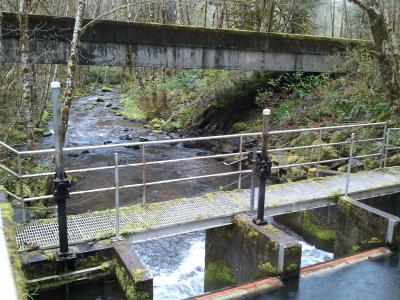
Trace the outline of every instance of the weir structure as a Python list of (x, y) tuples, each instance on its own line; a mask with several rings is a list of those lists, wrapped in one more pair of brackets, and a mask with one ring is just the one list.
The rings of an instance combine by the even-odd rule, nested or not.
[[(83, 25), (90, 24), (81, 35), (78, 59), (80, 65), (192, 68), (198, 69), (207, 68), (274, 71), (289, 72), (293, 71), (312, 72), (333, 72), (340, 71), (346, 50), (357, 47), (372, 47), (371, 43), (367, 41), (312, 36), (232, 30), (210, 29), (197, 27), (97, 20), (84, 20)], [(69, 56), (74, 24), (74, 18), (29, 15), (30, 48), (33, 64), (65, 64)], [(19, 24), (17, 14), (3, 12), (0, 22), (0, 64), (18, 63), (20, 58), (19, 33)]]
[[(400, 242), (399, 218), (358, 201), (400, 192), (400, 167), (396, 167), (400, 148), (397, 139), (398, 128), (389, 128), (386, 122), (271, 131), (265, 126), (265, 132), (145, 142), (63, 148), (65, 152), (102, 149), (115, 149), (115, 165), (66, 170), (66, 175), (110, 170), (115, 173), (115, 182), (103, 187), (84, 191), (71, 190), (71, 196), (78, 196), (98, 192), (115, 191), (115, 209), (68, 216), (67, 223), (69, 244), (75, 249), (77, 270), (54, 275), (54, 257), (52, 250), (57, 248), (59, 228), (57, 218), (13, 224), (9, 213), (3, 215), (8, 242), (17, 247), (10, 255), (15, 258), (16, 249), (24, 256), (24, 268), (30, 285), (53, 286), (90, 276), (94, 277), (112, 273), (117, 277), (129, 299), (152, 298), (152, 280), (141, 263), (128, 248), (128, 242), (136, 242), (199, 230), (206, 230), (206, 255), (205, 288), (212, 289), (247, 282), (270, 276), (297, 276), (300, 272), (301, 244), (273, 224), (253, 221), (256, 209), (259, 220), (273, 216), (292, 229), (307, 230), (310, 219), (320, 218), (319, 214), (308, 214), (310, 210), (327, 209), (321, 215), (330, 214), (329, 209), (335, 206), (336, 225), (326, 224), (324, 233), (335, 227), (336, 241), (341, 244), (337, 253), (343, 254), (379, 246), (398, 246)], [(134, 66), (188, 68), (208, 68), (275, 71), (330, 72), (339, 71), (347, 48), (371, 46), (370, 42), (318, 37), (190, 27), (105, 21), (97, 21), (88, 26), (82, 35), (79, 59), (80, 65)], [(246, 139), (264, 137), (265, 142), (284, 136), (296, 137), (304, 132), (319, 135), (319, 142), (286, 148), (264, 143), (262, 159), (272, 158), (271, 175), (284, 171), (295, 171), (308, 166), (308, 173), (314, 173), (314, 178), (280, 185), (268, 185), (265, 189), (265, 198), (258, 194), (258, 189), (241, 189), (245, 174), (251, 174), (255, 183), (256, 167), (246, 168), (244, 157), (260, 151), (245, 148)], [(68, 58), (74, 18), (29, 15), (31, 53), (35, 64), (65, 64)], [(146, 187), (200, 179), (211, 179), (225, 176), (237, 176), (238, 190), (201, 195), (191, 198), (152, 203), (146, 198)], [(193, 160), (213, 160), (223, 158), (238, 158), (238, 168), (230, 172), (148, 182), (146, 167), (150, 165), (168, 164)], [(148, 162), (145, 148), (164, 144), (225, 139), (238, 139), (240, 147), (236, 152)], [(39, 155), (54, 155), (55, 149), (20, 151), (0, 141), (0, 146), (17, 160), (17, 170), (1, 162), (0, 168), (20, 182), (16, 190), (3, 190), (0, 194), (1, 202), (16, 200), (25, 212), (30, 202), (53, 199), (53, 195), (36, 195), (24, 197), (24, 180), (54, 176), (53, 171), (30, 174), (23, 172), (24, 158)], [(17, 14), (3, 13), (1, 21), (0, 64), (19, 63), (19, 38)], [(120, 208), (117, 200), (119, 189), (143, 188), (143, 197), (140, 204)], [(118, 172), (121, 168), (142, 168), (143, 174), (142, 181), (120, 186)], [(119, 162), (117, 152), (120, 147), (139, 148), (142, 153), (142, 161), (126, 164)], [(300, 150), (307, 159), (295, 162), (275, 163), (273, 158), (283, 152), (291, 154)], [(352, 162), (374, 158), (379, 168), (352, 174), (355, 168)], [(323, 167), (329, 164), (347, 164), (346, 170), (332, 174)], [(341, 157), (328, 157), (324, 155), (332, 147), (346, 148)], [(326, 142), (321, 136), (339, 131), (345, 139)], [(358, 147), (370, 148), (369, 154), (357, 155), (351, 150)], [(298, 214), (297, 222), (285, 217)], [(2, 207), (9, 211), (11, 205), (3, 202)], [(8, 259), (6, 252), (0, 252), (4, 261)], [(351, 135), (361, 130), (363, 135)], [(6, 282), (13, 282), (9, 275)], [(268, 281), (280, 285), (277, 280)], [(0, 247), (5, 246), (1, 238)], [(266, 203), (257, 207), (256, 203)]]
[[(116, 161), (114, 166), (65, 170), (66, 174), (76, 174), (109, 170), (117, 175), (115, 182), (102, 188), (80, 191), (72, 190), (70, 194), (76, 196), (99, 192), (114, 191), (117, 200), (119, 190), (130, 188), (143, 188), (143, 197), (140, 204), (120, 208), (117, 201), (115, 209), (68, 216), (68, 235), (70, 245), (76, 245), (74, 251), (78, 258), (103, 249), (111, 249), (108, 255), (123, 265), (123, 278), (131, 278), (132, 285), (148, 296), (152, 296), (151, 281), (141, 265), (135, 267), (140, 276), (129, 265), (138, 263), (137, 258), (118, 259), (122, 253), (128, 254), (127, 245), (113, 246), (112, 240), (116, 236), (119, 241), (122, 235), (127, 242), (136, 242), (200, 230), (206, 230), (206, 257), (205, 288), (211, 290), (229, 285), (243, 283), (271, 276), (296, 276), (300, 273), (301, 244), (272, 223), (253, 222), (254, 212), (262, 210), (265, 217), (276, 217), (282, 223), (296, 230), (296, 224), (288, 222), (284, 215), (334, 207), (338, 210), (334, 218), (343, 220), (334, 228), (337, 242), (341, 243), (337, 253), (344, 254), (383, 245), (398, 246), (400, 241), (400, 219), (392, 214), (382, 212), (358, 201), (400, 192), (400, 167), (395, 166), (398, 156), (398, 128), (389, 128), (385, 122), (309, 128), (216, 136), (65, 148), (64, 152), (100, 149), (116, 149), (122, 147), (138, 147), (143, 154), (141, 162), (126, 164)], [(245, 164), (245, 157), (252, 154), (254, 150), (243, 148), (247, 137), (261, 138), (270, 143), (264, 150), (273, 158), (272, 175), (295, 168), (308, 167), (314, 172), (314, 178), (283, 184), (267, 185), (265, 193), (265, 204), (262, 209), (257, 204), (258, 190), (244, 189), (200, 195), (196, 197), (152, 203), (146, 198), (146, 187), (155, 185), (226, 176), (236, 176), (239, 188), (245, 174), (250, 174), (256, 180), (255, 168)], [(229, 157), (238, 159), (238, 171), (149, 182), (145, 175), (142, 182), (119, 185), (118, 170), (125, 168), (142, 168), (144, 175), (148, 165), (167, 164), (195, 160), (206, 160)], [(15, 224), (15, 241), (19, 250), (26, 256), (26, 261), (32, 270), (38, 271), (32, 266), (51, 263), (46, 255), (38, 255), (35, 249), (48, 250), (58, 247), (58, 223), (56, 218)], [(175, 144), (188, 141), (221, 140), (238, 138), (240, 147), (239, 152), (180, 158), (171, 160), (149, 161), (146, 157), (146, 148), (164, 144)], [(272, 140), (278, 140), (286, 135), (293, 137), (305, 133), (313, 133), (320, 137), (319, 143), (282, 148), (270, 144)], [(19, 151), (0, 141), (2, 147), (17, 158), (21, 167), (23, 157), (39, 155), (54, 155), (54, 148), (30, 151)], [(26, 179), (53, 176), (53, 172), (27, 174), (0, 163), (2, 169), (23, 183)], [(25, 204), (40, 200), (52, 199), (52, 195), (25, 197), (17, 191), (3, 190), (9, 197)], [(291, 154), (299, 150), (307, 160), (282, 164), (274, 162), (276, 155), (285, 152)], [(355, 166), (349, 162), (373, 159), (378, 169), (353, 173)], [(329, 147), (342, 147), (344, 156), (328, 159), (325, 154)], [(341, 141), (323, 142), (322, 135), (341, 132), (345, 138)], [(324, 166), (339, 162), (347, 169), (342, 173), (338, 171), (332, 175)], [(368, 149), (370, 144), (381, 144), (380, 150), (373, 146), (367, 154), (358, 155), (352, 149)], [(359, 224), (364, 224), (363, 229), (353, 230)], [(109, 242), (98, 244), (101, 239)], [(361, 139), (354, 133), (360, 133)], [(72, 271), (71, 276), (78, 275)]]

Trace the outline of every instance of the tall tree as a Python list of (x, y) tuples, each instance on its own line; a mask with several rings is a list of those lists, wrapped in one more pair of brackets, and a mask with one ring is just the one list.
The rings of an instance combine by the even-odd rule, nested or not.
[(34, 128), (32, 113), (33, 108), (32, 101), (32, 84), (33, 80), (32, 75), (32, 67), (30, 55), (29, 42), (29, 30), (28, 15), (31, 9), (31, 0), (20, 0), (19, 5), (19, 17), (20, 39), (21, 51), (20, 49), (22, 80), (22, 100), (23, 114), (25, 119), (27, 138), (28, 149), (34, 149), (34, 141), (33, 126)]
[(397, 113), (400, 111), (400, 92), (399, 55), (400, 55), (398, 42), (394, 30), (388, 16), (388, 11), (383, 0), (348, 0), (355, 4), (367, 13), (369, 20), (371, 33), (373, 38), (375, 49), (374, 53), (377, 59), (383, 85), (387, 96), (393, 105), (393, 107)]
[(61, 113), (62, 129), (63, 136), (65, 140), (65, 138), (68, 128), (69, 113), (72, 102), (74, 91), (74, 79), (78, 62), (78, 51), (80, 43), (79, 37), (82, 25), (83, 14), (85, 8), (86, 0), (79, 0), (77, 9), (76, 13), (75, 22), (73, 33), (73, 37), (71, 43), (71, 47), (70, 54), (67, 65), (67, 75), (65, 97)]

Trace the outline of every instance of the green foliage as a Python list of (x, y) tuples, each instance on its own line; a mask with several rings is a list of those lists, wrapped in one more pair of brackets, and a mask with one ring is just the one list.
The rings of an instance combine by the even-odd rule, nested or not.
[(351, 252), (354, 253), (361, 251), (361, 247), (358, 245), (353, 245), (351, 248)]
[(221, 260), (210, 262), (206, 265), (205, 272), (205, 283), (208, 287), (213, 288), (219, 288), (235, 284), (236, 281), (231, 269), (226, 265), (226, 263)]
[(265, 263), (260, 263), (257, 268), (258, 268), (259, 271), (266, 274), (275, 275), (278, 273), (277, 268), (272, 266), (273, 265), (269, 262), (263, 262)]

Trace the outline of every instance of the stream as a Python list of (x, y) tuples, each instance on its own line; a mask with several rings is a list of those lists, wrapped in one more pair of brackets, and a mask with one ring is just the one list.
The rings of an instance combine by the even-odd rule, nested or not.
[[(204, 293), (205, 232), (201, 231), (134, 244), (130, 245), (154, 279), (154, 299), (183, 299)], [(71, 109), (68, 133), (66, 137), (66, 147), (123, 143), (133, 141), (177, 138), (177, 135), (154, 135), (150, 129), (146, 129), (143, 123), (126, 119), (118, 114), (122, 107), (119, 101), (117, 91), (103, 93), (99, 89), (91, 91), (89, 96), (75, 100)], [(187, 197), (220, 189), (233, 189), (237, 187), (236, 177), (221, 177), (213, 179), (158, 185), (148, 189), (146, 195), (148, 202), (162, 201), (182, 197)], [(141, 149), (121, 148), (99, 149), (65, 154), (65, 166), (70, 169), (106, 166), (114, 164), (114, 152), (119, 152), (120, 164), (141, 162)], [(167, 164), (148, 167), (146, 176), (150, 181), (154, 181), (232, 171), (232, 167), (227, 166), (215, 160), (199, 160), (176, 164)], [(103, 192), (69, 198), (68, 203), (68, 213), (72, 214), (114, 207), (114, 192)], [(208, 154), (207, 149), (187, 148), (181, 144), (146, 147), (146, 161), (163, 160)], [(114, 170), (89, 172), (75, 178), (73, 191), (114, 186)], [(290, 233), (300, 240), (303, 246), (302, 267), (328, 260), (333, 258), (333, 254), (322, 251), (307, 243), (294, 233)], [(132, 184), (141, 182), (142, 168), (126, 168), (120, 170), (120, 184)], [(121, 190), (121, 204), (126, 206), (142, 202), (142, 189)], [(55, 142), (53, 136), (41, 139), (39, 148), (51, 148)], [(104, 96), (104, 102), (98, 102), (97, 96)], [(52, 120), (49, 122), (49, 129), (53, 128)]]
[[(127, 143), (137, 141), (152, 141), (162, 139), (170, 139), (180, 137), (176, 134), (154, 134), (151, 130), (144, 127), (145, 123), (127, 119), (119, 115), (122, 106), (118, 98), (118, 91), (102, 93), (100, 89), (92, 90), (89, 96), (80, 98), (74, 101), (71, 108), (68, 132), (66, 138), (65, 147)], [(147, 186), (146, 197), (147, 202), (158, 202), (183, 197), (188, 197), (221, 189), (233, 189), (237, 187), (237, 177), (220, 177), (211, 179)], [(65, 153), (65, 167), (69, 169), (79, 169), (114, 165), (114, 153), (119, 153), (119, 164), (134, 163), (141, 163), (141, 149), (121, 147)], [(234, 169), (214, 160), (201, 160), (146, 166), (146, 182), (204, 175), (233, 171)], [(110, 208), (114, 208), (114, 192), (102, 192), (70, 197), (68, 203), (68, 213), (73, 214)], [(181, 144), (162, 144), (164, 145), (146, 146), (146, 161), (165, 160), (211, 154), (208, 150), (185, 147)], [(73, 191), (110, 187), (114, 186), (114, 169), (110, 170), (86, 172), (76, 176), (72, 187)], [(142, 183), (142, 167), (132, 167), (120, 169), (120, 185)], [(121, 206), (142, 203), (142, 188), (120, 189), (120, 200)], [(39, 148), (52, 148), (54, 144), (54, 136), (41, 139)], [(104, 96), (104, 102), (97, 102), (97, 96)], [(53, 124), (51, 120), (47, 128), (53, 129)]]

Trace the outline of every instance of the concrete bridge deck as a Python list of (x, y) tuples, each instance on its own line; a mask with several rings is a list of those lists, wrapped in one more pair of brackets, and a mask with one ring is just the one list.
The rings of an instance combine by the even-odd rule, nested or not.
[[(81, 44), (78, 55), (80, 65), (135, 66), (151, 67), (204, 68), (281, 71), (326, 72), (336, 71), (343, 62), (343, 58), (337, 57), (333, 59), (339, 53), (344, 53), (346, 49), (357, 47), (370, 47), (371, 43), (366, 41), (331, 38), (327, 37), (272, 33), (266, 33), (238, 30), (209, 29), (209, 28), (100, 20), (91, 24), (81, 35)], [(30, 46), (31, 56), (35, 64), (65, 64), (69, 57), (75, 18), (29, 15)], [(19, 32), (19, 23), (17, 14), (3, 13), (0, 23), (0, 63), (18, 63), (20, 59)], [(82, 24), (88, 24), (91, 20), (84, 20)]]
[[(191, 198), (174, 200), (152, 204), (144, 208), (140, 204), (121, 209), (121, 231), (126, 234), (128, 240), (135, 242), (226, 225), (232, 223), (234, 215), (243, 212), (249, 212), (250, 190), (239, 190), (227, 192), (218, 192)], [(287, 184), (275, 185), (267, 187), (265, 212), (266, 216), (270, 216), (335, 204), (335, 195), (344, 191), (346, 174), (318, 179), (311, 179)], [(400, 167), (393, 167), (384, 169), (356, 173), (351, 175), (349, 191), (349, 196), (357, 200), (393, 193), (400, 192)], [(97, 212), (68, 216), (68, 233), (71, 244), (80, 243), (113, 236), (115, 232), (115, 219), (114, 210)], [(21, 251), (39, 247), (44, 249), (58, 247), (58, 228), (57, 219), (46, 219), (18, 225), (16, 229), (17, 241), (18, 246)]]

